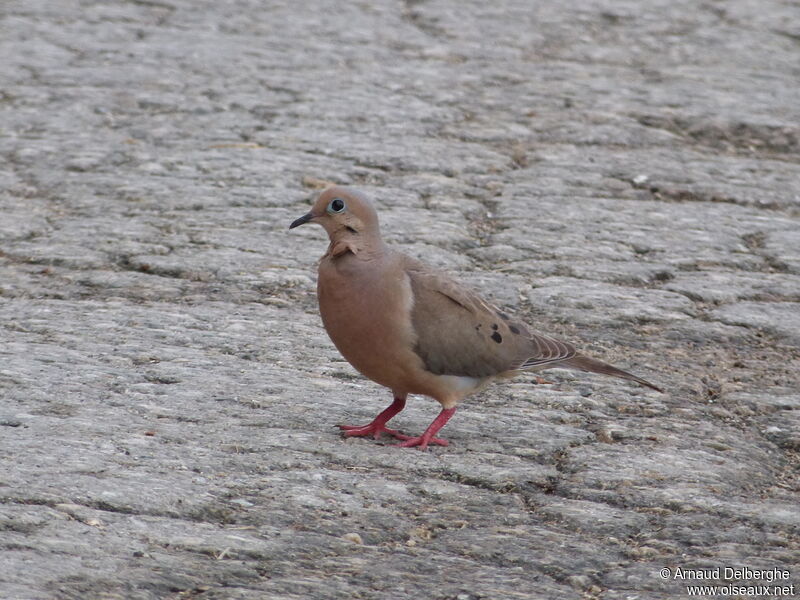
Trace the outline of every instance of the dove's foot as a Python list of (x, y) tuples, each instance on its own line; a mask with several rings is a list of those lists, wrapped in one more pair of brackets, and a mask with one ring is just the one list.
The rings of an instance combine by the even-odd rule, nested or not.
[(405, 440), (410, 438), (397, 430), (388, 428), (381, 424), (376, 422), (377, 420), (367, 425), (359, 426), (339, 425), (338, 427), (343, 430), (346, 437), (362, 437), (372, 435), (373, 438), (378, 439), (383, 432), (398, 439)]
[(421, 450), (425, 450), (428, 445), (436, 445), (445, 446), (450, 445), (448, 441), (444, 439), (432, 437), (427, 438), (424, 434), (421, 436), (414, 437), (404, 436), (405, 441), (394, 445), (398, 447), (417, 447)]
[(396, 446), (401, 447), (417, 447), (421, 450), (425, 450), (429, 444), (433, 444), (447, 446), (449, 442), (443, 439), (434, 437), (437, 432), (445, 425), (455, 412), (457, 408), (453, 407), (448, 409), (443, 409), (421, 436), (408, 438)]
[(372, 436), (377, 440), (383, 432), (398, 439), (407, 440), (410, 436), (406, 436), (398, 431), (386, 427), (386, 423), (397, 414), (402, 411), (405, 406), (405, 396), (401, 397), (395, 397), (393, 403), (383, 411), (370, 423), (366, 425), (360, 426), (339, 425), (339, 428), (344, 431), (345, 436), (352, 437)]

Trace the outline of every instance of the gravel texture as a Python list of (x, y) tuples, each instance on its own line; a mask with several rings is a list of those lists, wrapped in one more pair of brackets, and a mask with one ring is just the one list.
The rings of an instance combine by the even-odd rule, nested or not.
[[(800, 5), (790, 0), (541, 2), (428, 0), (344, 2), (161, 0), (6, 0), (0, 8), (0, 597), (4, 599), (363, 599), (494, 600), (522, 598), (652, 600), (689, 597), (676, 568), (786, 569), (800, 597)], [(392, 400), (387, 391), (359, 376), (337, 353), (321, 326), (315, 299), (315, 264), (327, 244), (320, 228), (286, 229), (327, 182), (352, 185), (375, 197), (386, 238), (404, 251), (453, 273), (529, 323), (667, 388), (663, 396), (618, 380), (559, 370), (546, 373), (549, 384), (534, 385), (528, 375), (470, 398), (442, 432), (452, 445), (421, 452), (367, 439), (342, 439), (334, 424), (367, 422)], [(421, 433), (440, 408), (429, 399), (414, 398), (393, 423), (407, 433)]]

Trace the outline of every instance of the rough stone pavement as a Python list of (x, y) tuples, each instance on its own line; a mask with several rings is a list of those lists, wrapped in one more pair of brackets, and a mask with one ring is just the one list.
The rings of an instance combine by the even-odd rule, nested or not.
[[(687, 597), (686, 581), (658, 575), (662, 568), (788, 569), (800, 595), (800, 101), (800, 5), (790, 0), (557, 2), (428, 0), (340, 2), (7, 0), (0, 5), (0, 593), (3, 599), (287, 598), (444, 599), (583, 598), (643, 600)], [(622, 381), (563, 371), (548, 372), (551, 384), (533, 385), (531, 375), (490, 389), (466, 403), (444, 431), (452, 445), (424, 453), (366, 439), (342, 440), (334, 424), (366, 422), (391, 401), (387, 391), (359, 376), (336, 352), (321, 327), (315, 304), (315, 263), (327, 245), (319, 228), (286, 229), (327, 181), (354, 185), (376, 198), (387, 239), (409, 253), (455, 273), (538, 328), (667, 387), (663, 396)], [(394, 422), (406, 432), (421, 432), (439, 410), (433, 401), (416, 397)]]

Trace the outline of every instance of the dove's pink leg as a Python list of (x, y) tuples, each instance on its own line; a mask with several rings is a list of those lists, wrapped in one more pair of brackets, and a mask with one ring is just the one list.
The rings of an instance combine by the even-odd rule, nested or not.
[(421, 450), (425, 450), (429, 444), (435, 444), (445, 446), (450, 443), (446, 440), (433, 437), (448, 421), (456, 411), (456, 406), (448, 409), (443, 409), (421, 436), (417, 437), (411, 437), (403, 436), (406, 440), (397, 445), (401, 447), (410, 447), (417, 446)]
[(406, 396), (395, 397), (393, 403), (383, 411), (369, 424), (361, 426), (338, 425), (345, 432), (345, 436), (365, 436), (372, 435), (376, 440), (384, 432), (399, 439), (406, 440), (410, 438), (396, 430), (390, 429), (385, 426), (387, 422), (404, 409), (406, 401)]

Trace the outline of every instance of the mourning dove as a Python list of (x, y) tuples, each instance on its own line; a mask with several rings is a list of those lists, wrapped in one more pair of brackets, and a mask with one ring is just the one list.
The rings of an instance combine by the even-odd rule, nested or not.
[[(535, 332), (444, 274), (386, 245), (381, 236), (377, 213), (366, 197), (355, 190), (336, 186), (322, 192), (310, 212), (294, 221), (289, 229), (313, 222), (325, 228), (331, 242), (318, 267), (318, 302), (323, 323), (336, 348), (361, 374), (393, 391), (394, 402), (366, 426), (340, 426), (347, 436), (379, 436), (384, 432), (402, 441), (398, 446), (426, 448), (430, 444), (447, 445), (448, 441), (434, 437), (453, 415), (460, 401), (485, 387), (491, 381), (549, 367), (563, 367), (629, 379), (661, 392), (659, 388), (643, 379), (598, 360), (577, 353), (571, 344)], [(408, 393), (431, 396), (444, 407), (422, 435), (411, 437), (386, 427), (387, 422), (404, 409)]]

